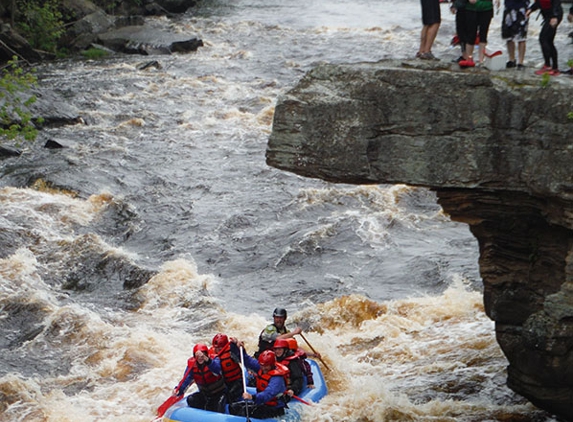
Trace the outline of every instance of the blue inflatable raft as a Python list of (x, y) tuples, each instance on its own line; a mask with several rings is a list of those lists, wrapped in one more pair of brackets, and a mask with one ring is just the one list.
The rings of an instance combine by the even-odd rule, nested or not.
[[(225, 413), (220, 413), (187, 407), (186, 398), (183, 398), (168, 409), (163, 418), (163, 422), (245, 422), (246, 418), (243, 416), (236, 416)], [(311, 389), (305, 387), (298, 397), (303, 400), (312, 404), (317, 402), (323, 398), (327, 393), (327, 387), (322, 373), (318, 365), (314, 360), (308, 359), (312, 369), (315, 388)], [(269, 422), (273, 421), (278, 422), (295, 422), (300, 421), (304, 407), (309, 406), (293, 398), (289, 403), (284, 415), (276, 418), (268, 419), (261, 419), (249, 418), (253, 422)], [(249, 393), (255, 393), (254, 388), (248, 387)]]

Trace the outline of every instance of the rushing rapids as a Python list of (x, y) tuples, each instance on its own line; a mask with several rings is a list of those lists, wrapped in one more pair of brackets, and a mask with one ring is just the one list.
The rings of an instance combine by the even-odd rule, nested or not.
[[(429, 190), (399, 185), (348, 186), (306, 179), (268, 167), (264, 157), (277, 97), (295, 84), (305, 72), (322, 62), (340, 63), (411, 57), (417, 48), (420, 26), (419, 2), (360, 1), (288, 2), (242, 0), (213, 2), (176, 19), (156, 18), (147, 20), (150, 29), (199, 36), (205, 45), (192, 54), (147, 57), (119, 56), (99, 61), (59, 61), (38, 66), (40, 86), (58, 93), (82, 118), (77, 124), (45, 129), (37, 143), (22, 145), (22, 156), (1, 159), (0, 220), (0, 295), (2, 352), (0, 356), (0, 419), (10, 421), (149, 421), (181, 376), (193, 345), (221, 330), (245, 340), (251, 352), (275, 305), (289, 308), (289, 322), (305, 325), (307, 338), (333, 370), (325, 373), (330, 395), (303, 415), (304, 421), (359, 420), (515, 420), (548, 422), (553, 418), (505, 386), (507, 362), (495, 340), (494, 324), (484, 313), (477, 243), (465, 225), (450, 221)], [(453, 30), (453, 17), (445, 13), (435, 53), (446, 61), (458, 55), (449, 45)], [(533, 24), (527, 59), (530, 66), (538, 65), (537, 27)], [(47, 138), (59, 142), (65, 148), (43, 149)], [(565, 49), (566, 33), (559, 33), (558, 43)], [(492, 26), (492, 45), (499, 27)], [(159, 65), (141, 68), (152, 59)]]

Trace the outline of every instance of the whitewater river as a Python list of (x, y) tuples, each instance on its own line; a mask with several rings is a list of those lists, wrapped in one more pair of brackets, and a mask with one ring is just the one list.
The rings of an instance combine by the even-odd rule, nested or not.
[[(454, 223), (443, 213), (431, 191), (404, 186), (349, 186), (302, 178), (266, 166), (264, 157), (276, 99), (316, 64), (411, 58), (417, 51), (420, 27), (419, 1), (359, 0), (224, 0), (211, 3), (176, 19), (149, 18), (148, 34), (170, 33), (182, 38), (200, 37), (205, 45), (193, 54), (162, 56), (121, 56), (98, 61), (63, 61), (39, 66), (40, 86), (55, 90), (80, 111), (84, 123), (45, 130), (34, 145), (25, 145), (22, 157), (0, 160), (0, 421), (149, 422), (180, 379), (194, 343), (210, 340), (219, 330), (243, 339), (253, 353), (258, 334), (277, 305), (289, 309), (289, 322), (303, 324), (309, 341), (333, 370), (324, 373), (331, 393), (319, 405), (307, 408), (304, 421), (552, 421), (551, 416), (537, 409), (505, 387), (507, 363), (495, 340), (494, 325), (483, 313), (477, 244), (465, 225)], [(433, 53), (448, 61), (459, 55), (450, 45), (455, 19), (442, 4), (444, 20)], [(527, 64), (536, 68), (542, 61), (536, 39), (540, 22), (533, 21)], [(563, 59), (572, 52), (566, 36), (572, 26), (564, 22), (557, 39)], [(501, 46), (497, 14), (490, 35), (491, 43)], [(48, 138), (67, 146), (57, 150), (41, 148)], [(153, 60), (160, 64), (140, 71), (140, 64)]]

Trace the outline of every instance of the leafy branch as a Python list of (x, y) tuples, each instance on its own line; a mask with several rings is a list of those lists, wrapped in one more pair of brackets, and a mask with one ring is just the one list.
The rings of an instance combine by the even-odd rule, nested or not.
[[(18, 65), (18, 60), (15, 55), (0, 72), (0, 138), (19, 141), (23, 139), (29, 141), (36, 139), (38, 131), (32, 120), (32, 115), (28, 108), (36, 101), (36, 96), (29, 93), (30, 89), (36, 85), (37, 79), (32, 72), (25, 72), (23, 68)], [(43, 119), (39, 118), (37, 122), (42, 123)]]

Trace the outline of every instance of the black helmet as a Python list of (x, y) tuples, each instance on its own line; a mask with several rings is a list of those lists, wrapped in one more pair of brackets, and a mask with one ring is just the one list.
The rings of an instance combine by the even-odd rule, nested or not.
[(282, 308), (276, 308), (273, 312), (273, 317), (284, 317), (286, 320), (287, 316), (287, 312), (286, 309)]

